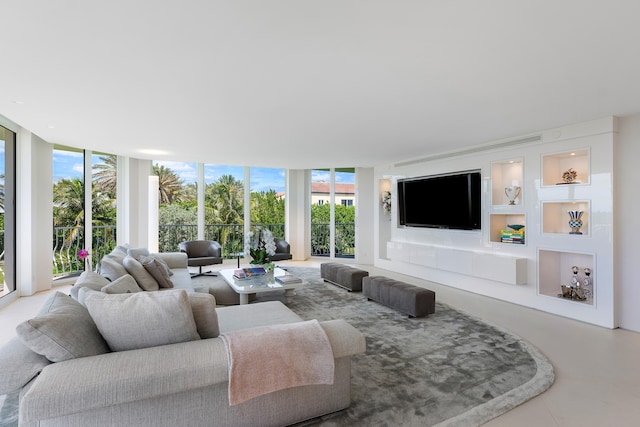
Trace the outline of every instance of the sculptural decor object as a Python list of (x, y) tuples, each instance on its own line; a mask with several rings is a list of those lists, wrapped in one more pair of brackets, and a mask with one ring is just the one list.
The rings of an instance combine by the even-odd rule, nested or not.
[(592, 272), (590, 268), (584, 268), (585, 279), (581, 282), (579, 275), (580, 268), (575, 265), (571, 267), (572, 274), (571, 285), (561, 285), (561, 289), (562, 293), (558, 295), (564, 298), (580, 301), (587, 301), (593, 296), (592, 281), (590, 277)]
[(578, 182), (576, 181), (577, 177), (577, 172), (571, 168), (569, 169), (563, 173), (562, 178), (565, 184), (572, 184)]
[(569, 234), (577, 235), (581, 235), (583, 234), (580, 230), (583, 224), (582, 218), (584, 211), (568, 211), (570, 218), (569, 222), (569, 226), (571, 230)]

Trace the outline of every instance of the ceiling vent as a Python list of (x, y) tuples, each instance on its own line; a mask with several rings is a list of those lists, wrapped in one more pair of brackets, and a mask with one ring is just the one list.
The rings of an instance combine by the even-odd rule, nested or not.
[(444, 159), (459, 156), (468, 155), (491, 150), (502, 149), (541, 141), (542, 139), (541, 135), (535, 135), (529, 137), (501, 142), (479, 145), (460, 150), (443, 153), (403, 162), (395, 163), (394, 166), (397, 167), (407, 166), (425, 162)]

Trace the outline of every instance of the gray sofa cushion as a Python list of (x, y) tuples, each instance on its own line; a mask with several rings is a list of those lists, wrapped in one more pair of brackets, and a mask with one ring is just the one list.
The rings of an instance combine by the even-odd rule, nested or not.
[(14, 337), (0, 348), (0, 395), (11, 393), (23, 387), (40, 372), (43, 368), (51, 363), (47, 358), (34, 352), (24, 345), (18, 337)]
[(155, 278), (150, 274), (140, 262), (133, 257), (127, 254), (123, 261), (123, 265), (126, 270), (136, 281), (141, 288), (146, 291), (154, 291), (159, 290), (159, 285)]
[(104, 256), (100, 262), (100, 275), (101, 275), (111, 281), (114, 281), (120, 277), (128, 274), (126, 268), (122, 265), (122, 261), (118, 261), (118, 260), (110, 255), (106, 255), (108, 256)]
[(188, 296), (194, 318), (199, 336), (204, 339), (209, 338), (216, 338), (219, 334), (219, 328), (216, 310), (216, 301), (214, 296), (204, 293), (190, 293)]
[(109, 349), (88, 312), (86, 308), (69, 296), (58, 291), (50, 295), (36, 317), (20, 324), (16, 328), (17, 335), (25, 345), (33, 351), (44, 356), (52, 362), (59, 362), (70, 359), (106, 353)]
[(127, 274), (127, 275), (121, 277), (112, 282), (110, 282), (101, 288), (100, 291), (110, 294), (132, 293), (141, 292), (143, 288), (140, 288), (135, 280), (131, 275)]
[(81, 287), (87, 287), (94, 290), (98, 291), (102, 289), (105, 285), (110, 284), (109, 279), (99, 274), (92, 271), (84, 271), (78, 278), (74, 284), (70, 291), (71, 296), (77, 300), (78, 298), (78, 292)]
[(114, 260), (121, 264), (123, 259), (127, 254), (128, 248), (121, 246), (116, 246), (109, 254), (105, 255), (105, 256)]
[(143, 257), (145, 256), (149, 256), (150, 254), (148, 248), (129, 248), (127, 251), (127, 255), (131, 256), (138, 260)]
[(176, 343), (200, 339), (187, 293), (183, 290), (168, 290), (161, 292), (142, 292), (131, 294), (108, 294), (96, 292), (88, 292), (83, 301), (108, 345), (112, 351), (121, 351)]
[(161, 288), (173, 288), (173, 283), (170, 277), (172, 274), (166, 263), (157, 257), (151, 256), (144, 256), (139, 259), (139, 261), (141, 264), (151, 275), (156, 281)]

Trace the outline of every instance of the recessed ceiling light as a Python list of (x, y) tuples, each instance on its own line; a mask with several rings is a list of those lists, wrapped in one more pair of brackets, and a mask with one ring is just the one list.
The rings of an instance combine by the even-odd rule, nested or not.
[(573, 152), (569, 154), (572, 156), (575, 156), (577, 154)]
[(49, 130), (50, 129), (54, 129), (56, 127), (52, 125), (48, 125)]
[(15, 104), (19, 105), (23, 105), (24, 103), (24, 101), (16, 100), (12, 102), (16, 103)]

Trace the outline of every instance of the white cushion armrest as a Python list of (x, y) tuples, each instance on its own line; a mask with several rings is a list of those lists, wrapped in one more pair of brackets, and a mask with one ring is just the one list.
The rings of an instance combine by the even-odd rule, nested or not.
[(186, 253), (178, 252), (167, 252), (163, 253), (158, 253), (152, 254), (156, 256), (165, 261), (170, 269), (179, 268), (188, 268), (188, 258)]
[(341, 318), (336, 320), (324, 321), (320, 323), (330, 341), (335, 359), (366, 352), (366, 341), (364, 335), (346, 321)]
[(81, 358), (49, 365), (42, 371), (21, 401), (21, 421), (34, 421), (53, 418), (94, 409), (181, 392), (228, 381), (228, 362), (227, 351), (221, 339), (209, 339), (106, 354)]

